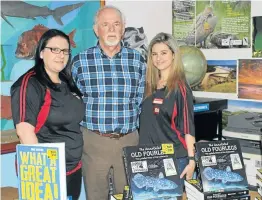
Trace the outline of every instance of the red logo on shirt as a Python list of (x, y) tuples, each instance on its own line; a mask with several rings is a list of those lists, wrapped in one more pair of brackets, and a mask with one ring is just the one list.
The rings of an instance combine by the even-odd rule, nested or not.
[(160, 108), (158, 107), (154, 107), (153, 110), (154, 114), (157, 115), (159, 114)]

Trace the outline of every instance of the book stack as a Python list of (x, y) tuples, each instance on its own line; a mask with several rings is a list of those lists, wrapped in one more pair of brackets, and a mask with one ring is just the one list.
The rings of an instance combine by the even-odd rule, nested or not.
[(185, 186), (187, 198), (189, 200), (211, 200), (215, 199), (224, 200), (251, 200), (249, 194), (249, 190), (231, 191), (233, 192), (228, 191), (206, 192), (204, 192), (202, 186), (201, 181), (196, 179), (191, 179), (193, 180), (186, 180), (185, 182)]
[(262, 168), (262, 143), (261, 139), (262, 137), (261, 128), (258, 123), (261, 118), (261, 113), (249, 112), (247, 113), (239, 113), (235, 115), (228, 116), (228, 122), (227, 126), (223, 131), (223, 137), (227, 139), (238, 139), (240, 143), (245, 166), (246, 170), (247, 180), (251, 189), (256, 188), (256, 173), (257, 169)]
[(256, 177), (257, 183), (257, 187), (258, 193), (262, 198), (262, 168), (260, 169), (259, 170), (258, 168)]
[(165, 199), (182, 199), (183, 192), (176, 162), (176, 156), (175, 156), (173, 144), (161, 144), (157, 145), (145, 145), (126, 147), (123, 150), (123, 154), (125, 166), (126, 173), (128, 182), (133, 200)]
[(221, 141), (199, 142), (195, 144), (196, 152), (196, 157), (197, 169), (198, 175), (197, 180), (187, 181), (185, 182), (186, 190), (187, 195), (189, 200), (198, 200), (215, 199), (248, 200), (250, 199), (249, 192), (248, 184), (246, 176), (244, 163), (240, 146), (239, 141), (235, 140), (225, 140)]

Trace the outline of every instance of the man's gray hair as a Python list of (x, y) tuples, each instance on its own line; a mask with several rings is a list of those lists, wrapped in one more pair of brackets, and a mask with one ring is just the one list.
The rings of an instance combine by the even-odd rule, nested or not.
[(98, 21), (99, 16), (102, 11), (109, 8), (112, 9), (114, 9), (120, 16), (123, 24), (124, 22), (125, 24), (125, 17), (121, 11), (116, 7), (115, 6), (107, 5), (108, 6), (101, 7), (96, 13), (94, 19), (94, 24), (96, 25)]

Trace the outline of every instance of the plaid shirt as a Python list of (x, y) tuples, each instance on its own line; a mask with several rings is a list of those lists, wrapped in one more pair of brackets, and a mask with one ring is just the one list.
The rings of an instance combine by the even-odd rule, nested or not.
[(81, 125), (92, 131), (98, 131), (102, 133), (109, 133), (116, 132), (125, 134), (126, 133), (136, 130), (139, 124), (138, 119), (140, 112), (140, 106), (143, 99), (145, 80), (145, 75), (146, 67), (144, 59), (138, 51), (124, 47), (121, 47), (120, 52), (116, 54), (113, 58), (109, 58), (103, 51), (99, 45), (88, 49), (74, 57), (72, 65), (72, 75), (75, 82), (83, 95), (83, 100), (86, 106), (85, 115)]

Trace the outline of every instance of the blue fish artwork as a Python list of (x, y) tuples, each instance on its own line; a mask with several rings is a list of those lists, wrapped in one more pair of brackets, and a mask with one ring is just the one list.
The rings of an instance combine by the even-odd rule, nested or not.
[(60, 7), (57, 8), (53, 10), (45, 6), (43, 7), (38, 6), (34, 5), (21, 1), (1, 1), (1, 8), (2, 6), (1, 13), (1, 17), (12, 27), (14, 27), (8, 20), (6, 17), (15, 17), (35, 20), (36, 17), (41, 17), (45, 18), (48, 16), (53, 16), (53, 17), (58, 24), (63, 25), (61, 18), (68, 13), (84, 5), (85, 3), (86, 2), (82, 2), (75, 4), (67, 5)]
[(146, 189), (151, 188), (156, 192), (157, 192), (160, 190), (170, 190), (175, 189), (178, 187), (176, 183), (172, 181), (165, 178), (162, 172), (160, 172), (159, 175), (159, 177), (157, 178), (149, 176), (145, 176), (139, 173), (138, 173), (134, 176), (132, 180), (135, 185), (140, 189), (145, 187)]
[(221, 183), (234, 182), (239, 182), (243, 180), (243, 177), (237, 173), (231, 171), (231, 168), (228, 166), (227, 165), (226, 171), (218, 169), (214, 169), (210, 167), (206, 167), (203, 171), (203, 174), (207, 180), (220, 180), (223, 182)]

